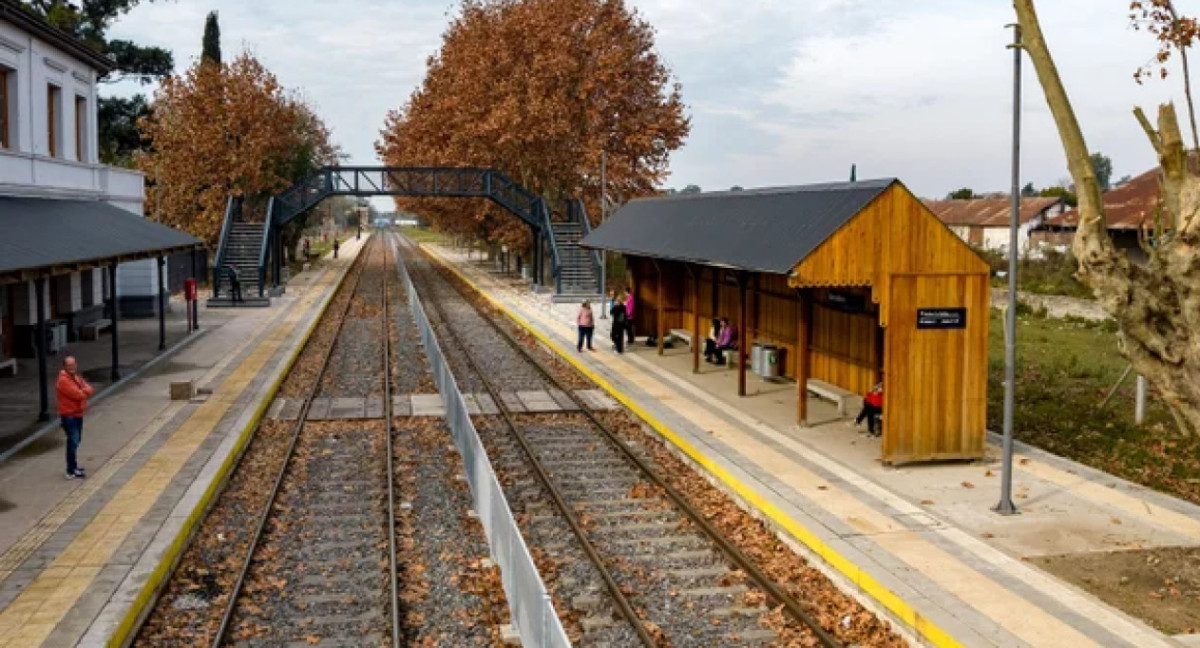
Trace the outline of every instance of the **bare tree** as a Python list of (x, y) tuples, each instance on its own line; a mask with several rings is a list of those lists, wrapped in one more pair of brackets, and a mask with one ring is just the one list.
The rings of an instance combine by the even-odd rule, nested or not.
[[(1160, 105), (1155, 129), (1139, 107), (1134, 112), (1159, 158), (1162, 169), (1161, 215), (1152, 234), (1145, 230), (1141, 241), (1149, 259), (1144, 266), (1131, 263), (1125, 254), (1116, 248), (1107, 232), (1100, 187), (1081, 129), (1041, 30), (1032, 0), (1013, 0), (1023, 35), (1023, 46), (1032, 61), (1061, 138), (1078, 199), (1080, 219), (1071, 248), (1079, 262), (1079, 278), (1090, 287), (1100, 304), (1119, 324), (1118, 349), (1159, 392), (1185, 435), (1200, 433), (1200, 218), (1200, 179), (1190, 164), (1173, 103)], [(1172, 10), (1164, 14), (1177, 25), (1182, 23)], [(1191, 42), (1176, 39), (1171, 42), (1182, 50)]]

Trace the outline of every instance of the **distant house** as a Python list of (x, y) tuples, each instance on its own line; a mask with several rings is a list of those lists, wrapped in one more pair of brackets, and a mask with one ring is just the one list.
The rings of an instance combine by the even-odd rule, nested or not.
[[(924, 200), (925, 205), (960, 238), (973, 246), (1006, 254), (1010, 241), (1011, 201), (1007, 196), (964, 200)], [(1020, 256), (1026, 256), (1031, 250), (1030, 234), (1048, 220), (1061, 214), (1068, 208), (1062, 198), (1052, 197), (1021, 198), (1019, 215), (1018, 248)]]
[[(1145, 255), (1138, 243), (1138, 234), (1141, 227), (1153, 228), (1156, 214), (1160, 206), (1160, 184), (1161, 170), (1156, 167), (1103, 194), (1103, 201), (1108, 233), (1118, 248), (1125, 250), (1132, 260), (1140, 262), (1145, 260)], [(1078, 209), (1071, 209), (1045, 221), (1033, 235), (1035, 242), (1059, 246), (1069, 246), (1074, 235), (1079, 218)]]

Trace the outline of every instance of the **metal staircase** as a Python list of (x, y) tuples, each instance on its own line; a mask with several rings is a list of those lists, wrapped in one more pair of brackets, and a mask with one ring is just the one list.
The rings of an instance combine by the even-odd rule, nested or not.
[(567, 220), (552, 222), (549, 229), (552, 246), (557, 249), (557, 257), (555, 267), (557, 293), (553, 299), (557, 302), (579, 302), (585, 300), (599, 300), (601, 295), (599, 255), (596, 251), (583, 249), (578, 244), (591, 230), (582, 202), (576, 199), (568, 201)]
[[(269, 298), (263, 294), (265, 276), (263, 258), (267, 234), (265, 223), (246, 221), (242, 213), (243, 201), (239, 198), (230, 198), (222, 231), (221, 242), (213, 269), (213, 296), (208, 301), (209, 307), (232, 306), (269, 306)], [(242, 302), (234, 304), (228, 265), (237, 269), (241, 284)]]

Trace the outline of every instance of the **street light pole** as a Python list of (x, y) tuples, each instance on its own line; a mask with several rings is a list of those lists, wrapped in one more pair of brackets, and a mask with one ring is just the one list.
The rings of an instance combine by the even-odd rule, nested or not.
[(1017, 283), (1019, 214), (1020, 206), (1020, 130), (1022, 41), (1020, 24), (1013, 24), (1013, 42), (1009, 47), (1013, 50), (1014, 60), (1011, 210), (1008, 255), (1008, 284), (1007, 307), (1005, 315), (1005, 371), (1003, 419), (1003, 445), (1001, 491), (1000, 500), (993, 510), (1002, 515), (1012, 515), (1018, 513), (1012, 499), (1013, 423), (1015, 391)]
[[(608, 309), (611, 305), (607, 303), (606, 270), (607, 272), (607, 251), (602, 249), (601, 252), (601, 262), (599, 284), (601, 299), (601, 309), (600, 319), (607, 319), (607, 313)], [(600, 181), (601, 187), (600, 205), (601, 213), (601, 224), (603, 225), (606, 219), (607, 203), (606, 164), (606, 151), (602, 151), (601, 158)]]

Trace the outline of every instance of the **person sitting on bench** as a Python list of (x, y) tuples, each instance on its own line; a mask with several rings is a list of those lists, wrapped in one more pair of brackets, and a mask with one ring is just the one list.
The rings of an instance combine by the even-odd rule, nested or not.
[(721, 366), (727, 364), (724, 355), (724, 350), (732, 350), (737, 348), (737, 333), (736, 328), (730, 325), (727, 318), (720, 318), (720, 329), (711, 354), (708, 358), (709, 362)]
[(876, 419), (882, 415), (883, 397), (883, 388), (882, 383), (878, 383), (871, 388), (864, 398), (862, 409), (855, 420), (855, 426), (859, 426), (865, 417), (868, 423), (868, 432), (873, 436), (879, 436), (876, 431)]
[(717, 341), (719, 339), (721, 330), (721, 321), (717, 318), (713, 318), (710, 330), (709, 335), (704, 342), (704, 356), (707, 362), (711, 362), (715, 353)]

